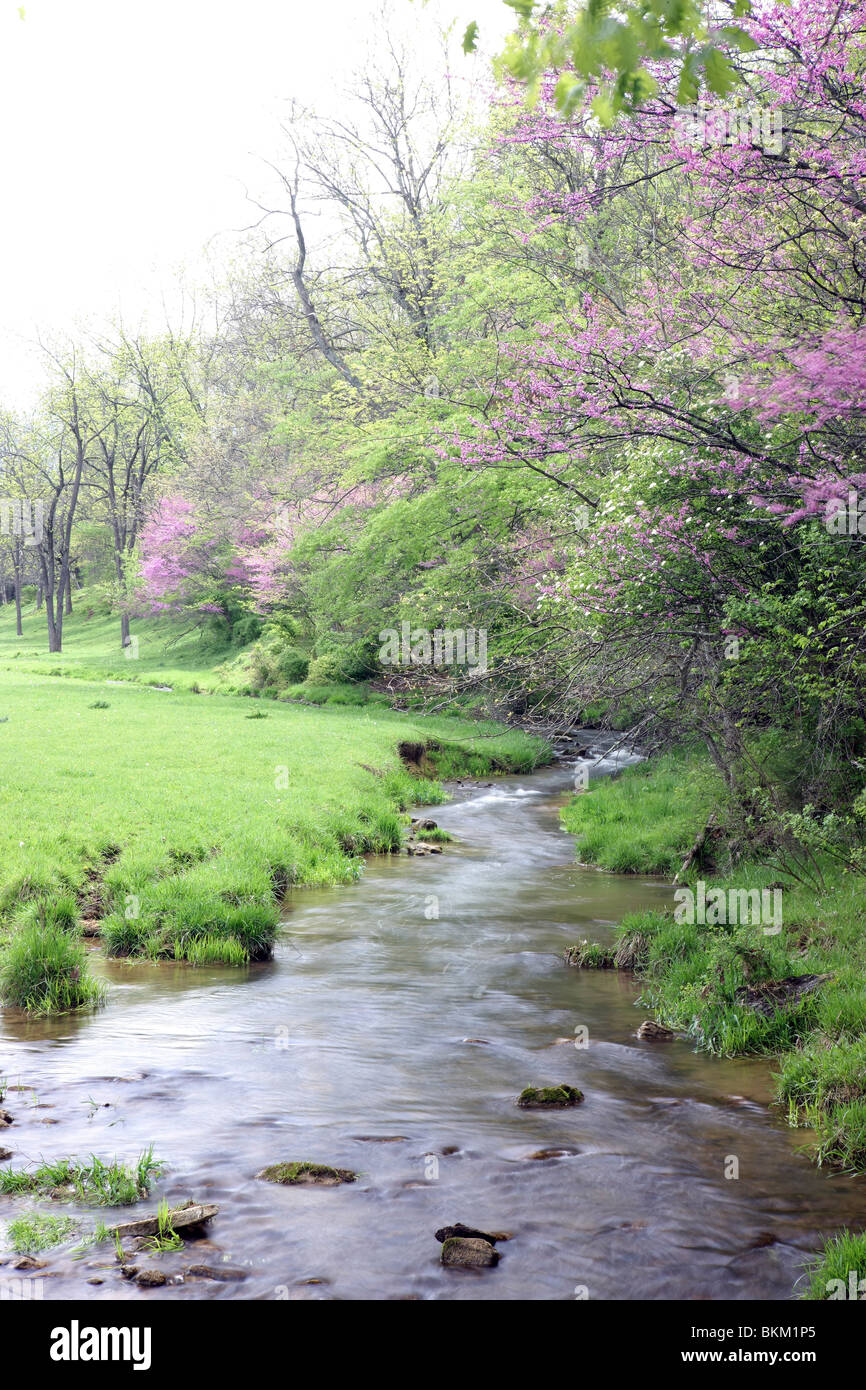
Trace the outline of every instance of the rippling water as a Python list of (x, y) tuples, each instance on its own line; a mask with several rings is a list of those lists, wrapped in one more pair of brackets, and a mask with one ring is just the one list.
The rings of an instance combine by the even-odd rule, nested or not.
[[(0, 1070), (14, 1086), (4, 1102), (17, 1121), (0, 1136), (13, 1162), (74, 1153), (133, 1158), (150, 1143), (169, 1166), (148, 1204), (188, 1197), (220, 1203), (209, 1237), (178, 1254), (139, 1261), (179, 1277), (191, 1262), (246, 1269), (244, 1283), (183, 1282), (147, 1292), (121, 1279), (108, 1246), (74, 1260), (68, 1251), (44, 1253), (44, 1298), (292, 1298), (573, 1299), (581, 1289), (593, 1299), (788, 1299), (804, 1258), (832, 1228), (862, 1221), (863, 1181), (821, 1174), (797, 1149), (802, 1140), (769, 1111), (770, 1068), (754, 1060), (722, 1061), (695, 1054), (688, 1042), (642, 1043), (633, 1036), (642, 1018), (632, 980), (612, 972), (579, 972), (562, 965), (563, 948), (582, 936), (605, 941), (624, 912), (670, 900), (670, 889), (657, 881), (607, 875), (575, 865), (573, 841), (560, 831), (558, 813), (573, 774), (560, 766), (534, 775), (456, 789), (453, 802), (428, 812), (458, 839), (439, 856), (374, 860), (355, 886), (293, 893), (273, 962), (244, 970), (93, 961), (111, 983), (110, 1003), (96, 1016), (36, 1023), (5, 1014), (0, 1022)], [(512, 1234), (494, 1271), (445, 1270), (433, 1231), (457, 1221)], [(337, 1189), (280, 1189), (253, 1178), (264, 1164), (299, 1158), (354, 1168), (360, 1181)], [(573, 1111), (518, 1111), (514, 1099), (525, 1085), (563, 1082), (580, 1086), (586, 1101)], [(0, 1221), (30, 1204), (0, 1197)], [(739, 1161), (739, 1179), (725, 1178), (731, 1155)], [(70, 1207), (90, 1230), (95, 1216)]]

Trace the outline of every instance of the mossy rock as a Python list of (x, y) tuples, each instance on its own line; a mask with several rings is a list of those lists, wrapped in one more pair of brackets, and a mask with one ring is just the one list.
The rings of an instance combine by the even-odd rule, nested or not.
[(565, 952), (565, 960), (566, 964), (582, 969), (616, 969), (615, 953), (613, 948), (603, 946), (598, 943), (584, 942), (568, 947)]
[(450, 1237), (443, 1242), (440, 1258), (442, 1264), (454, 1268), (482, 1268), (495, 1266), (500, 1258), (499, 1252), (486, 1240), (478, 1238)]
[(281, 1185), (305, 1185), (334, 1186), (354, 1182), (357, 1176), (353, 1171), (309, 1162), (294, 1162), (270, 1165), (259, 1172), (256, 1177), (262, 1180)]
[(567, 1084), (562, 1084), (557, 1086), (541, 1087), (527, 1087), (521, 1093), (517, 1101), (517, 1105), (522, 1108), (568, 1108), (576, 1105), (583, 1101), (584, 1097), (581, 1091)]

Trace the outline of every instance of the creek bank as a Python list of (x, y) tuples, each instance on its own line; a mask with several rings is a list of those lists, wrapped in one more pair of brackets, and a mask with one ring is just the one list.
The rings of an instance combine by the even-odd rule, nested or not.
[[(739, 842), (729, 849), (721, 816), (709, 803), (710, 771), (693, 752), (680, 750), (626, 769), (618, 783), (600, 782), (570, 803), (561, 816), (566, 829), (578, 836), (580, 858), (617, 872), (677, 874), (677, 911), (657, 909), (623, 915), (611, 945), (584, 940), (566, 950), (566, 962), (581, 969), (633, 971), (642, 987), (640, 1002), (653, 1011), (655, 1027), (686, 1035), (702, 1050), (725, 1057), (763, 1056), (778, 1059), (775, 1101), (792, 1127), (810, 1130), (809, 1148), (817, 1165), (853, 1175), (866, 1175), (866, 941), (862, 929), (862, 875), (830, 856), (815, 858), (811, 876)], [(825, 1248), (828, 1269), (844, 1249), (866, 1276), (866, 1238), (845, 1231)], [(694, 910), (704, 897), (726, 905), (718, 914)], [(762, 903), (773, 893), (773, 913), (767, 917)], [(642, 1038), (661, 1037), (642, 1024)]]

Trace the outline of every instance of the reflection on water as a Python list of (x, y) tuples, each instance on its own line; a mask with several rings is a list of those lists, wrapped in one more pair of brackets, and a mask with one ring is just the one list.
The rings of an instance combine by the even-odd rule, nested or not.
[[(572, 1299), (581, 1288), (600, 1299), (788, 1298), (806, 1253), (833, 1227), (861, 1224), (863, 1182), (820, 1174), (796, 1149), (801, 1141), (764, 1107), (772, 1087), (763, 1062), (714, 1060), (694, 1053), (688, 1043), (640, 1043), (634, 983), (612, 972), (579, 972), (562, 965), (562, 950), (580, 936), (605, 941), (622, 913), (669, 900), (670, 889), (656, 881), (607, 875), (575, 865), (573, 842), (559, 830), (558, 812), (572, 775), (563, 767), (458, 790), (452, 803), (431, 813), (460, 839), (440, 856), (373, 861), (355, 886), (293, 893), (274, 962), (241, 970), (101, 963), (112, 988), (109, 1006), (97, 1016), (37, 1023), (6, 1016), (0, 1024), (0, 1073), (32, 1090), (11, 1090), (5, 1103), (17, 1120), (2, 1140), (21, 1159), (73, 1153), (132, 1156), (151, 1143), (170, 1168), (153, 1195), (218, 1201), (221, 1209), (207, 1242), (162, 1260), (167, 1273), (179, 1272), (192, 1261), (246, 1268), (243, 1284), (194, 1281), (145, 1292), (118, 1276), (109, 1253), (46, 1255), (45, 1298), (309, 1298)], [(495, 1271), (443, 1270), (433, 1231), (455, 1221), (514, 1233)], [(303, 1158), (356, 1169), (360, 1181), (337, 1190), (280, 1190), (253, 1179), (266, 1163)], [(587, 1100), (573, 1111), (524, 1112), (513, 1103), (524, 1085), (563, 1082), (579, 1085)], [(0, 1219), (21, 1208), (21, 1199), (1, 1198)], [(738, 1160), (739, 1178), (725, 1178), (731, 1156)]]

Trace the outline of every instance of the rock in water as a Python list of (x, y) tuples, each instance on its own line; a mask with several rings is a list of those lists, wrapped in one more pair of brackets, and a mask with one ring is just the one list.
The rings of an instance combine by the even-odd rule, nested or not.
[(468, 1268), (481, 1268), (494, 1266), (498, 1263), (500, 1256), (491, 1243), (485, 1239), (461, 1237), (450, 1237), (443, 1242), (440, 1259), (442, 1264), (449, 1267)]
[(247, 1271), (226, 1266), (209, 1266), (205, 1264), (194, 1264), (187, 1269), (186, 1274), (191, 1277), (205, 1279), (218, 1282), (238, 1282), (247, 1279)]
[(287, 1162), (268, 1166), (255, 1175), (259, 1179), (281, 1185), (307, 1185), (334, 1186), (355, 1181), (357, 1175), (350, 1170), (306, 1162)]
[[(219, 1213), (219, 1207), (214, 1204), (198, 1204), (190, 1202), (182, 1206), (169, 1210), (168, 1217), (172, 1227), (179, 1235), (185, 1235), (208, 1222)], [(107, 1234), (122, 1239), (157, 1235), (160, 1229), (160, 1218), (158, 1214), (133, 1221), (118, 1224), (109, 1228)]]
[(521, 1093), (516, 1104), (521, 1108), (563, 1108), (572, 1107), (583, 1101), (584, 1097), (582, 1091), (564, 1083), (557, 1086), (541, 1087), (527, 1087)]
[(494, 1246), (498, 1240), (509, 1239), (508, 1235), (501, 1232), (491, 1233), (467, 1226), (461, 1222), (438, 1229), (435, 1233), (435, 1239), (442, 1243), (453, 1238), (480, 1239)]
[(670, 1030), (659, 1024), (653, 1020), (645, 1020), (638, 1029), (636, 1035), (640, 1039), (657, 1040), (657, 1041), (673, 1039), (674, 1033)]

